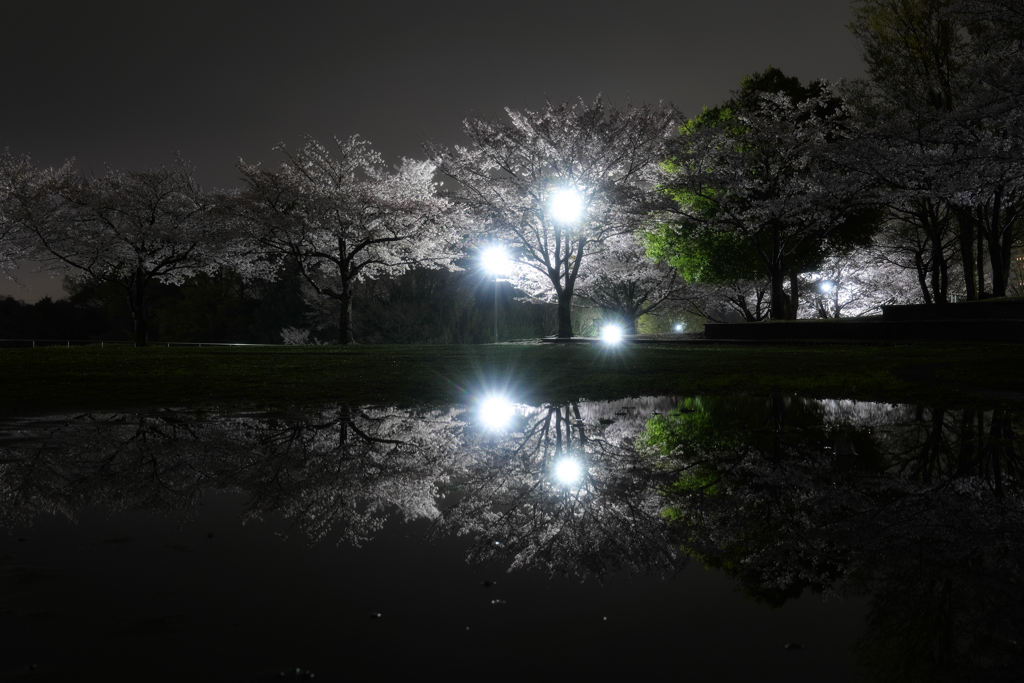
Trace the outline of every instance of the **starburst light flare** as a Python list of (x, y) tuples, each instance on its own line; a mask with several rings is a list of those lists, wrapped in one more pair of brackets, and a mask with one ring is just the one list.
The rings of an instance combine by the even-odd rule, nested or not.
[(485, 270), (489, 273), (496, 276), (503, 276), (508, 275), (511, 271), (512, 263), (506, 249), (498, 244), (487, 248), (481, 252), (481, 262)]
[(511, 421), (515, 413), (515, 407), (506, 397), (496, 395), (485, 398), (481, 403), (479, 407), (479, 415), (486, 428), (492, 430), (500, 430), (506, 428)]
[(577, 221), (583, 213), (583, 202), (582, 198), (578, 192), (572, 189), (564, 189), (558, 191), (552, 196), (551, 203), (551, 212), (556, 221), (564, 223), (571, 223)]
[(582, 477), (583, 471), (581, 463), (576, 459), (565, 457), (555, 463), (554, 472), (555, 477), (558, 482), (564, 485), (572, 485), (578, 482)]
[(623, 329), (617, 325), (605, 325), (601, 331), (601, 340), (605, 343), (611, 345), (619, 344), (623, 341), (624, 335)]

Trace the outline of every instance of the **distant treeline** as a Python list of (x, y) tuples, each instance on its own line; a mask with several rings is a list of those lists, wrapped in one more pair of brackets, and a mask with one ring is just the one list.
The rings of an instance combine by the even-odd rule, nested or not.
[[(198, 274), (180, 286), (158, 283), (152, 284), (150, 341), (281, 344), (283, 328), (311, 329), (310, 341), (335, 341), (338, 336), (337, 316), (330, 310), (314, 311), (303, 298), (300, 278), (295, 269), (286, 269), (276, 281), (259, 280), (247, 283), (237, 274), (225, 268), (214, 275)], [(415, 269), (401, 276), (363, 283), (356, 290), (353, 301), (358, 339), (365, 343), (485, 343), (495, 341), (495, 302), (494, 281), (474, 272)], [(133, 318), (122, 291), (111, 284), (66, 278), (63, 285), (68, 297), (56, 300), (46, 297), (31, 305), (8, 295), (0, 299), (0, 339), (38, 339), (128, 341), (134, 340)], [(498, 282), (498, 332), (501, 339), (534, 338), (553, 333), (557, 324), (553, 305), (529, 303), (515, 299), (518, 293), (505, 282)]]

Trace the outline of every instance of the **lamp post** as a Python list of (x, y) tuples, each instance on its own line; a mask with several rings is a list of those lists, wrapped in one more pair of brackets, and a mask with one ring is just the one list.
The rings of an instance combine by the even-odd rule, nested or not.
[(839, 287), (830, 281), (826, 281), (821, 284), (821, 290), (827, 294), (832, 293), (834, 302), (833, 317), (838, 319), (839, 307)]
[(495, 245), (485, 249), (481, 255), (481, 261), (485, 270), (494, 276), (494, 292), (495, 314), (494, 322), (495, 336), (495, 343), (499, 342), (498, 331), (498, 284), (499, 276), (508, 274), (511, 269), (511, 262), (504, 247), (499, 245)]

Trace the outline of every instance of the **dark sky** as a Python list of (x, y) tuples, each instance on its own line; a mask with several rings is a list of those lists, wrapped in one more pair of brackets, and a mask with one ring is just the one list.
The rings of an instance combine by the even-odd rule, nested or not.
[[(307, 134), (325, 141), (358, 133), (394, 164), (403, 156), (421, 157), (420, 142), (428, 138), (444, 143), (461, 143), (460, 126), (467, 115), (501, 116), (503, 108), (539, 108), (547, 99), (592, 99), (600, 92), (613, 103), (670, 101), (688, 117), (727, 98), (742, 76), (772, 65), (803, 80), (863, 76), (858, 46), (844, 25), (850, 14), (850, 0), (753, 0), (593, 2), (526, 1), (497, 3), (473, 2), (176, 2), (5, 0), (0, 25), (0, 54), (4, 68), (0, 117), (0, 144), (47, 167), (74, 157), (79, 171), (102, 173), (105, 166), (138, 170), (172, 163), (175, 150), (193, 165), (205, 188), (237, 186), (237, 158), (277, 165), (279, 157), (272, 149), (280, 141), (297, 148)], [(28, 301), (63, 295), (59, 281), (22, 272), (30, 291), (2, 279), (0, 291)]]

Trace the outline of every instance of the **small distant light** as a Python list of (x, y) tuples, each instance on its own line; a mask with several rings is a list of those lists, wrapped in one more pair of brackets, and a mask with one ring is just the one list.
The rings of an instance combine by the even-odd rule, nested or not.
[(487, 428), (493, 430), (499, 430), (507, 427), (515, 413), (514, 405), (504, 397), (500, 396), (491, 396), (482, 401), (479, 408), (479, 414), (482, 421)]
[(575, 222), (583, 214), (583, 200), (579, 193), (571, 189), (565, 189), (557, 192), (552, 196), (551, 203), (551, 212), (556, 221), (567, 223)]
[(622, 342), (624, 335), (622, 328), (616, 325), (605, 325), (601, 331), (601, 338), (604, 343), (612, 345)]
[(674, 330), (677, 332), (682, 332), (683, 330), (683, 325), (682, 323), (678, 323), (674, 326)]
[(583, 471), (581, 464), (577, 460), (570, 458), (563, 458), (556, 463), (554, 469), (554, 474), (557, 481), (562, 484), (567, 485), (571, 485), (576, 483), (581, 479)]
[(833, 283), (826, 281), (821, 284), (821, 287), (822, 291), (827, 292), (825, 293), (830, 292), (833, 288)]

